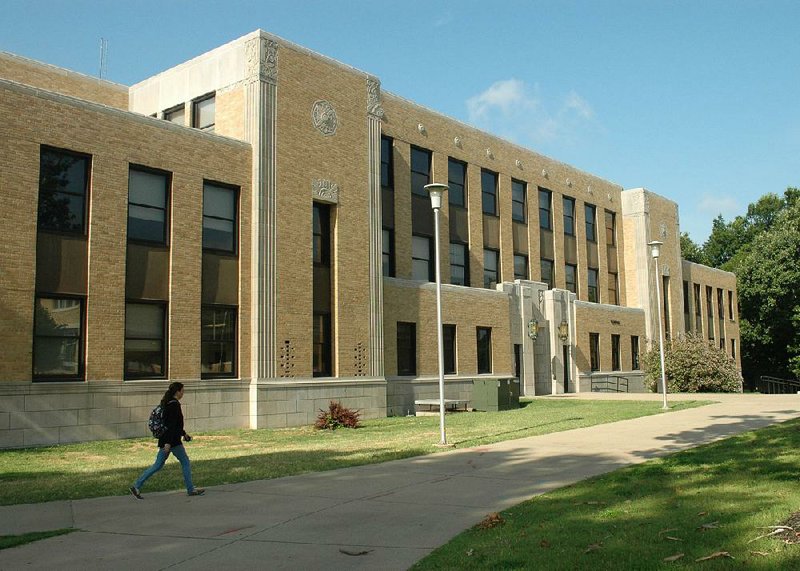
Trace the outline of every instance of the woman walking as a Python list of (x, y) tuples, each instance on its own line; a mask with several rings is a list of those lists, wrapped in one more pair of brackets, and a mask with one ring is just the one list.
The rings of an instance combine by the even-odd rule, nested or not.
[(144, 499), (139, 490), (149, 478), (163, 467), (170, 453), (174, 454), (181, 464), (184, 481), (189, 496), (198, 496), (203, 495), (205, 491), (194, 487), (192, 480), (190, 461), (181, 440), (188, 442), (193, 438), (184, 431), (184, 421), (181, 409), (180, 402), (184, 394), (184, 385), (179, 382), (173, 382), (169, 386), (161, 401), (162, 412), (166, 431), (158, 440), (158, 450), (154, 464), (146, 470), (142, 474), (129, 490), (136, 499)]

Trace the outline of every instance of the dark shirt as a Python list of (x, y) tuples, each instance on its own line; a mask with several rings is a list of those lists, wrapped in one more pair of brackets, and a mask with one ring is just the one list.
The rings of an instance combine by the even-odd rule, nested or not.
[(158, 447), (161, 448), (168, 443), (171, 447), (180, 446), (182, 443), (181, 438), (186, 434), (184, 430), (184, 421), (180, 404), (178, 400), (172, 400), (164, 407), (163, 414), (164, 422), (166, 426), (166, 432), (158, 439)]

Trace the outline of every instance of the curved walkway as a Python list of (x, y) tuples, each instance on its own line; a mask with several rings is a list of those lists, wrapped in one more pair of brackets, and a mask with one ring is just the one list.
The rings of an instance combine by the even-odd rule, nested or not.
[[(183, 492), (151, 493), (141, 502), (128, 496), (0, 507), (0, 536), (75, 526), (80, 531), (0, 552), (0, 569), (272, 569), (403, 570), (489, 513), (508, 508), (531, 497), (618, 468), (800, 416), (800, 395), (708, 395), (701, 397), (720, 402), (703, 407), (404, 460), (321, 473), (207, 488), (206, 496), (189, 498)], [(594, 394), (542, 398), (660, 399), (659, 395)], [(697, 399), (698, 395), (670, 395), (670, 399)]]

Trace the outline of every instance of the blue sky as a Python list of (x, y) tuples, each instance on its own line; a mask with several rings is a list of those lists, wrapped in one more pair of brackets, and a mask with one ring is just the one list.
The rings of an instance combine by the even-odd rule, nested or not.
[(0, 49), (92, 75), (98, 74), (100, 37), (109, 40), (107, 79), (128, 85), (259, 28), (378, 76), (384, 89), (629, 188), (643, 186), (680, 204), (681, 228), (701, 243), (708, 237), (712, 219), (719, 213), (729, 220), (762, 195), (800, 184), (800, 2), (779, 0), (571, 1), (373, 1), (235, 0), (226, 1), (4, 0), (0, 26)]

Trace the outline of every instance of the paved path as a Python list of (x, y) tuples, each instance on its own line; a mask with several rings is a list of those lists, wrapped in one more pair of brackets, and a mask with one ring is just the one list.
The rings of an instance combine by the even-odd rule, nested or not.
[[(0, 535), (74, 526), (82, 531), (0, 552), (0, 569), (238, 569), (403, 570), (491, 512), (505, 509), (530, 498), (588, 477), (743, 432), (800, 416), (800, 395), (713, 395), (706, 398), (722, 401), (710, 406), (393, 462), (301, 476), (212, 487), (204, 497), (190, 498), (178, 492), (148, 494), (143, 502), (129, 496), (0, 507)], [(622, 398), (617, 395), (593, 395), (561, 397), (566, 398)], [(638, 398), (660, 398), (656, 395), (634, 395)]]

